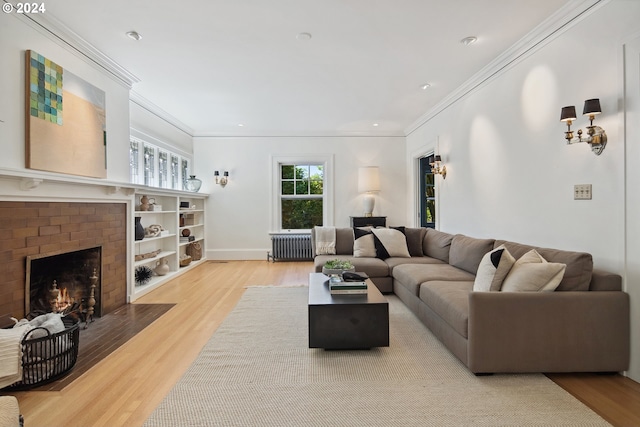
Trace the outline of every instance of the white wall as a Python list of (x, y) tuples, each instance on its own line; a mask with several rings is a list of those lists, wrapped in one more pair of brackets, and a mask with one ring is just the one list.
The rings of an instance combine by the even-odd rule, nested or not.
[(134, 101), (130, 101), (130, 122), (132, 135), (145, 141), (169, 150), (175, 153), (190, 157), (193, 151), (193, 140), (192, 136), (189, 132), (177, 127), (154, 112)]
[[(593, 254), (595, 266), (624, 275), (625, 205), (624, 185), (625, 173), (622, 91), (622, 45), (625, 38), (639, 30), (640, 2), (628, 0), (613, 0), (514, 65), (428, 121), (407, 137), (407, 152), (411, 153), (430, 141), (439, 141), (440, 152), (448, 170), (447, 178), (440, 184), (440, 229), (480, 237), (495, 237), (536, 245), (583, 251)], [(603, 113), (595, 121), (608, 132), (609, 143), (601, 156), (594, 155), (586, 144), (564, 145), (564, 124), (559, 121), (561, 107), (573, 104), (580, 115), (584, 99), (600, 98)], [(573, 184), (593, 184), (593, 199), (589, 201), (573, 201)], [(640, 356), (637, 345), (640, 335), (636, 328), (632, 338), (634, 349), (630, 377), (640, 381)], [(624, 284), (632, 296), (640, 292), (640, 283)], [(574, 124), (573, 129), (585, 128), (589, 121), (581, 116)], [(628, 166), (640, 169), (640, 160), (634, 159)]]
[(129, 129), (129, 89), (123, 84), (75, 51), (56, 42), (52, 36), (45, 36), (43, 30), (37, 30), (16, 15), (1, 13), (0, 18), (0, 56), (2, 64), (0, 78), (0, 93), (2, 97), (0, 104), (0, 144), (2, 151), (0, 158), (0, 168), (25, 170), (25, 50), (34, 50), (72, 72), (79, 77), (106, 92), (107, 148), (108, 180), (127, 182), (129, 178), (128, 163)]
[[(266, 259), (266, 253), (271, 247), (269, 235), (271, 228), (271, 156), (288, 156), (313, 153), (334, 155), (335, 191), (334, 217), (336, 226), (349, 226), (349, 216), (362, 216), (362, 197), (357, 191), (357, 172), (359, 166), (380, 166), (381, 190), (377, 196), (374, 214), (386, 216), (389, 225), (404, 225), (406, 216), (405, 159), (405, 144), (403, 137), (296, 137), (195, 138), (194, 147), (194, 171), (203, 181), (201, 192), (209, 193), (207, 217), (207, 256), (212, 259)], [(224, 188), (214, 183), (213, 170), (230, 171), (229, 184)]]

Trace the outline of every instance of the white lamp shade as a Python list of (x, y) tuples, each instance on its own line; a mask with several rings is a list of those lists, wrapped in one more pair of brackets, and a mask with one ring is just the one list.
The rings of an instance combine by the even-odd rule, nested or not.
[(375, 192), (380, 191), (379, 168), (376, 166), (370, 166), (368, 167), (360, 167), (358, 175), (358, 191), (361, 193)]

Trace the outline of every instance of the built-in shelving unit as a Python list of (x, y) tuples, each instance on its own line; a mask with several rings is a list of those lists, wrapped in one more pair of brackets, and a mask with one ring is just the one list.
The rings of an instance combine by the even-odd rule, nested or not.
[[(169, 191), (137, 190), (134, 196), (135, 202), (132, 221), (135, 229), (135, 217), (140, 217), (140, 223), (145, 228), (146, 234), (142, 240), (134, 240), (131, 255), (131, 284), (130, 301), (134, 300), (163, 284), (172, 278), (187, 271), (205, 260), (204, 242), (205, 232), (205, 195), (185, 195)], [(149, 281), (143, 284), (136, 283), (136, 269), (143, 266), (149, 267), (153, 271), (153, 275)], [(187, 266), (181, 266), (181, 261), (190, 253), (194, 253), (190, 244), (196, 244), (200, 249), (201, 256), (200, 260), (193, 259)], [(166, 262), (169, 267), (168, 272), (163, 275), (156, 274), (156, 269)], [(149, 229), (156, 225), (161, 227), (160, 234), (156, 235)], [(149, 207), (141, 204), (141, 199), (145, 195), (149, 200)]]

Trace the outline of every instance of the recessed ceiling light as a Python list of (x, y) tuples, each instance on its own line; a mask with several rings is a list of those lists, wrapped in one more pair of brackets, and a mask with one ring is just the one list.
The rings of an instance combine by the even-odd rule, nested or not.
[(377, 123), (373, 123), (374, 128), (375, 127), (379, 126), (379, 124)]
[(141, 40), (142, 38), (141, 34), (135, 31), (129, 31), (125, 34), (130, 38), (137, 41)]
[(427, 83), (426, 83), (422, 85), (421, 84), (421, 89), (424, 90), (425, 90), (431, 87), (431, 84)]
[(302, 32), (298, 34), (297, 34), (296, 38), (299, 40), (309, 40), (313, 37), (312, 36), (310, 33), (306, 32)]
[(470, 37), (466, 37), (459, 41), (463, 44), (463, 45), (468, 46), (476, 42), (477, 41), (477, 37), (473, 36), (468, 36)]
[(244, 124), (240, 123), (239, 122), (238, 127), (244, 127)]

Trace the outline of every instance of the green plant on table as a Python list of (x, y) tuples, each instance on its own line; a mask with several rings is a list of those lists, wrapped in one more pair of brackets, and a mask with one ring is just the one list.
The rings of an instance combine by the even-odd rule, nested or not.
[(353, 266), (351, 262), (347, 260), (334, 259), (332, 260), (327, 260), (324, 266), (326, 269), (341, 270), (348, 270), (352, 268), (353, 268)]

